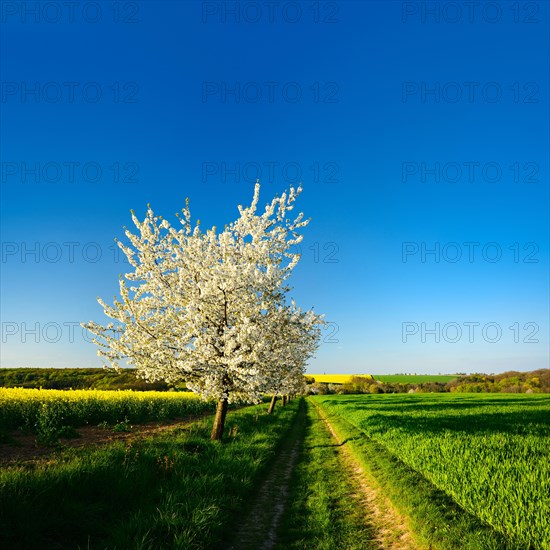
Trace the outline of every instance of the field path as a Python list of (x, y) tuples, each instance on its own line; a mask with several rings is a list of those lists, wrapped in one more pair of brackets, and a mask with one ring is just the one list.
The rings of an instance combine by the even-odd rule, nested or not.
[(229, 550), (269, 550), (275, 548), (277, 541), (277, 532), (281, 518), (287, 503), (292, 473), (297, 461), (304, 439), (306, 413), (305, 404), (302, 400), (292, 428), (272, 466), (268, 475), (254, 501), (248, 515), (244, 520), (238, 531), (233, 544)]
[[(303, 402), (297, 413), (292, 429), (275, 459), (267, 476), (242, 522), (229, 550), (271, 550), (280, 546), (277, 535), (281, 519), (287, 507), (293, 471), (297, 463), (304, 444), (307, 410)], [(344, 441), (341, 441), (328, 419), (315, 404), (308, 413), (317, 417), (330, 435), (334, 447), (338, 453), (341, 464), (340, 473), (344, 475), (352, 490), (349, 498), (353, 499), (355, 505), (364, 511), (364, 522), (372, 533), (373, 547), (382, 550), (419, 550), (423, 549), (414, 540), (405, 518), (398, 513), (383, 494), (376, 481), (361, 467)]]
[(342, 472), (347, 472), (349, 481), (356, 490), (352, 496), (364, 510), (366, 518), (373, 529), (375, 539), (381, 549), (388, 550), (419, 550), (424, 547), (418, 545), (415, 541), (406, 519), (392, 505), (388, 498), (384, 495), (375, 479), (362, 468), (347, 445), (346, 440), (342, 441), (327, 418), (318, 406), (313, 403), (315, 410), (324, 423), (327, 429), (336, 443), (342, 464)]

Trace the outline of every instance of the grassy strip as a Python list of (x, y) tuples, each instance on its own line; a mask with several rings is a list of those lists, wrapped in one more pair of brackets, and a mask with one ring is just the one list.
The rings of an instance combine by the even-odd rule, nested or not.
[(434, 550), (497, 550), (526, 549), (514, 544), (472, 515), (465, 511), (443, 492), (439, 490), (425, 478), (388, 452), (385, 448), (369, 437), (341, 416), (333, 414), (319, 398), (313, 398), (327, 417), (335, 431), (342, 440), (347, 440), (346, 444), (356, 459), (364, 469), (379, 484), (380, 488), (399, 511), (408, 518), (412, 530), (422, 543)]
[(248, 501), (248, 505), (242, 514), (246, 519), (241, 524), (232, 545), (230, 550), (255, 550), (266, 547), (271, 548), (277, 539), (281, 516), (288, 503), (292, 476), (299, 452), (303, 445), (306, 420), (306, 403), (304, 399), (299, 399), (298, 410), (291, 429), (284, 438), (281, 444), (276, 457), (270, 466), (269, 473), (256, 488), (256, 494)]
[(297, 401), (273, 415), (267, 415), (265, 405), (245, 408), (230, 414), (226, 424), (227, 435), (224, 443), (211, 442), (209, 438), (212, 420), (198, 422), (184, 429), (127, 444), (120, 442), (103, 448), (68, 450), (53, 463), (30, 467), (9, 468), (0, 473), (0, 547), (24, 549), (107, 548), (111, 550), (174, 548), (198, 549), (223, 547), (232, 536), (238, 524), (243, 505), (261, 479), (295, 418)]
[(349, 549), (361, 549), (378, 548), (373, 542), (372, 532), (365, 523), (364, 511), (353, 497), (354, 488), (342, 470), (342, 464), (337, 445), (313, 406), (308, 402), (304, 444), (290, 484), (289, 504), (281, 522), (278, 549), (308, 549), (312, 548), (324, 550)]

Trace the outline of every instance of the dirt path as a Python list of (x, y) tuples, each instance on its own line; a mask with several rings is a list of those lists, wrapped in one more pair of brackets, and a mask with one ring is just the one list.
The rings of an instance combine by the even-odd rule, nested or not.
[[(271, 550), (277, 546), (277, 532), (281, 517), (287, 504), (292, 473), (296, 465), (305, 436), (307, 411), (304, 403), (298, 412), (292, 430), (275, 460), (268, 475), (240, 527), (233, 544), (228, 550)], [(342, 466), (341, 472), (345, 472), (353, 490), (351, 496), (359, 507), (364, 510), (366, 523), (372, 528), (375, 542), (380, 550), (421, 550), (414, 540), (405, 518), (398, 513), (384, 495), (377, 482), (359, 464), (347, 446), (345, 441), (341, 441), (329, 421), (318, 407), (314, 406), (313, 411), (321, 420), (335, 442), (334, 446), (338, 451)]]
[(277, 532), (281, 518), (286, 506), (292, 473), (297, 461), (304, 438), (306, 412), (304, 403), (302, 403), (296, 415), (292, 429), (270, 470), (268, 476), (255, 499), (247, 516), (239, 529), (234, 542), (228, 550), (269, 550), (275, 547), (277, 540)]
[(356, 490), (353, 496), (357, 501), (358, 505), (362, 506), (368, 519), (369, 523), (373, 527), (375, 538), (381, 549), (388, 550), (419, 550), (423, 548), (416, 544), (406, 520), (392, 505), (390, 501), (384, 495), (375, 479), (362, 468), (346, 445), (346, 441), (341, 441), (331, 424), (318, 406), (314, 404), (315, 410), (336, 442), (342, 465), (342, 472), (347, 472), (348, 478)]

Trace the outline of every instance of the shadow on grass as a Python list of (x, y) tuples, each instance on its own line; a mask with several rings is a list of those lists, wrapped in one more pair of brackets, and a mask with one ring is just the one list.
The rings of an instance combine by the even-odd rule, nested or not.
[[(367, 472), (373, 476), (396, 508), (407, 516), (415, 533), (422, 538), (427, 547), (449, 550), (535, 550), (512, 542), (476, 517), (465, 510), (449, 495), (439, 489), (418, 472), (406, 464), (373, 439), (364, 437), (353, 437), (352, 452)], [(344, 433), (357, 433), (358, 429), (341, 417), (336, 417), (335, 424)]]
[(382, 410), (392, 410), (396, 408), (411, 409), (439, 410), (444, 409), (472, 409), (481, 407), (485, 408), (493, 406), (508, 406), (513, 407), (519, 405), (523, 407), (538, 407), (546, 405), (550, 406), (550, 395), (538, 394), (516, 396), (496, 394), (482, 394), (482, 398), (477, 394), (441, 393), (443, 394), (373, 394), (367, 394), (348, 396), (332, 396), (321, 398), (323, 402), (335, 406), (345, 406), (354, 405), (361, 409), (370, 409), (378, 407)]
[(360, 429), (367, 431), (396, 428), (412, 433), (439, 433), (447, 431), (460, 432), (493, 433), (547, 435), (550, 428), (550, 399), (509, 398), (484, 400), (471, 399), (465, 402), (447, 400), (443, 402), (426, 402), (427, 398), (407, 399), (393, 399), (382, 405), (379, 400), (364, 398), (329, 400), (324, 403), (325, 411), (330, 411), (330, 417), (344, 416), (354, 423)]

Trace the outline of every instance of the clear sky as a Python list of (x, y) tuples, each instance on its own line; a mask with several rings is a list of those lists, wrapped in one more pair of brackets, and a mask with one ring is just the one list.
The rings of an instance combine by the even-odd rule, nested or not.
[(169, 220), (189, 196), (192, 214), (206, 227), (225, 224), (238, 216), (236, 205), (250, 200), (255, 179), (260, 177), (264, 202), (298, 180), (304, 183), (298, 207), (312, 218), (302, 248), (303, 257), (292, 279), (294, 299), (304, 308), (314, 307), (329, 322), (310, 372), (433, 373), (526, 370), (549, 367), (549, 2), (329, 2), (202, 2), (173, 0), (140, 2), (2, 2), (0, 43), (2, 207), (1, 310), (3, 367), (99, 367), (96, 349), (76, 323), (89, 320), (106, 321), (95, 297), (111, 298), (118, 290), (118, 275), (128, 268), (112, 244), (131, 223), (129, 209), (142, 216), (147, 203)]

